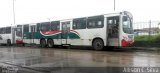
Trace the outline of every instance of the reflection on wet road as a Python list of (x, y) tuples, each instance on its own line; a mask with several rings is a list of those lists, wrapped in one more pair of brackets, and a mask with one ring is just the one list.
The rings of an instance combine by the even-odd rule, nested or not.
[(67, 49), (63, 49), (55, 48), (57, 49), (51, 48), (52, 49), (46, 48), (41, 49), (37, 48), (23, 47), (11, 47), (5, 48), (7, 47), (1, 47), (0, 50), (0, 63), (10, 64), (13, 65), (25, 67), (34, 67), (32, 68), (39, 67), (78, 67), (142, 67), (147, 66), (160, 67), (160, 54), (159, 54), (155, 52), (134, 52), (136, 51), (131, 52), (127, 52), (119, 51), (121, 52), (113, 51), (102, 51), (84, 50)]

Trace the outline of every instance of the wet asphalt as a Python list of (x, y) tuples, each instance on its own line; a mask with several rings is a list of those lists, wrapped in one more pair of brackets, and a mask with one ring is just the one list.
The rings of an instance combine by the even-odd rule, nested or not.
[[(137, 50), (127, 48), (123, 48), (111, 50), (110, 51), (106, 50), (100, 51), (96, 51), (91, 49), (79, 48), (48, 48), (28, 47), (7, 47), (1, 46), (0, 49), (0, 66), (2, 69), (2, 70), (7, 67), (11, 67), (10, 70), (13, 69), (14, 69), (15, 73), (65, 73), (63, 72), (68, 73), (100, 73), (99, 70), (95, 70), (98, 69), (103, 69), (102, 72), (103, 73), (108, 73), (113, 72), (109, 70), (112, 70), (117, 69), (115, 68), (134, 67), (160, 67), (160, 52), (153, 51)], [(84, 69), (88, 69), (94, 72), (88, 72), (88, 70), (84, 70)], [(120, 73), (124, 70), (119, 70), (116, 72)], [(113, 68), (114, 69), (106, 70), (109, 68)]]

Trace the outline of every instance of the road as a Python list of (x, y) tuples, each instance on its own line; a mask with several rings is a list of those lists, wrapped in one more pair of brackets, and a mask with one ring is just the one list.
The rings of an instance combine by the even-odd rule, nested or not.
[(77, 48), (70, 49), (64, 48), (66, 49), (60, 48), (47, 48), (29, 47), (0, 47), (0, 66), (3, 67), (12, 67), (13, 69), (17, 69), (20, 71), (16, 73), (63, 73), (63, 71), (70, 73), (74, 73), (78, 71), (80, 71), (77, 73), (85, 73), (80, 69), (81, 70), (65, 69), (68, 68), (90, 68), (92, 69), (93, 67), (102, 69), (103, 68), (112, 68), (119, 67), (117, 68), (132, 67), (160, 67), (160, 54), (159, 52), (151, 51), (142, 51), (127, 49), (122, 50), (106, 51), (99, 51), (89, 50), (75, 49)]

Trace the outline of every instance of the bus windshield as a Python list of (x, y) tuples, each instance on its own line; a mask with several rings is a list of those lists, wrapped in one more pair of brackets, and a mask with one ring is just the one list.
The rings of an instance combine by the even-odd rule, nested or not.
[(123, 24), (122, 22), (123, 26), (123, 29), (124, 33), (133, 34), (132, 19), (128, 16), (123, 16)]

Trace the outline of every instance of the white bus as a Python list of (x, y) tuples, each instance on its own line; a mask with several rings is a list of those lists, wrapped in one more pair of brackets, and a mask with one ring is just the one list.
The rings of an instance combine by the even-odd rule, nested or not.
[(33, 24), (27, 24), (23, 25), (23, 42), (26, 43), (31, 44), (29, 43), (39, 44), (43, 47), (52, 47), (55, 45), (64, 45), (83, 46), (92, 46), (95, 50), (99, 50), (103, 49), (104, 46), (118, 46), (123, 47), (131, 45), (134, 41), (134, 36), (132, 24), (133, 24), (132, 17), (131, 13), (130, 13), (126, 11), (123, 12), (113, 13), (101, 15), (85, 17), (69, 19), (64, 20), (60, 20), (48, 22), (44, 22)]
[(23, 44), (22, 35), (22, 25), (18, 25), (16, 26), (12, 26), (4, 27), (0, 27), (0, 44), (5, 44), (9, 46), (13, 44)]

